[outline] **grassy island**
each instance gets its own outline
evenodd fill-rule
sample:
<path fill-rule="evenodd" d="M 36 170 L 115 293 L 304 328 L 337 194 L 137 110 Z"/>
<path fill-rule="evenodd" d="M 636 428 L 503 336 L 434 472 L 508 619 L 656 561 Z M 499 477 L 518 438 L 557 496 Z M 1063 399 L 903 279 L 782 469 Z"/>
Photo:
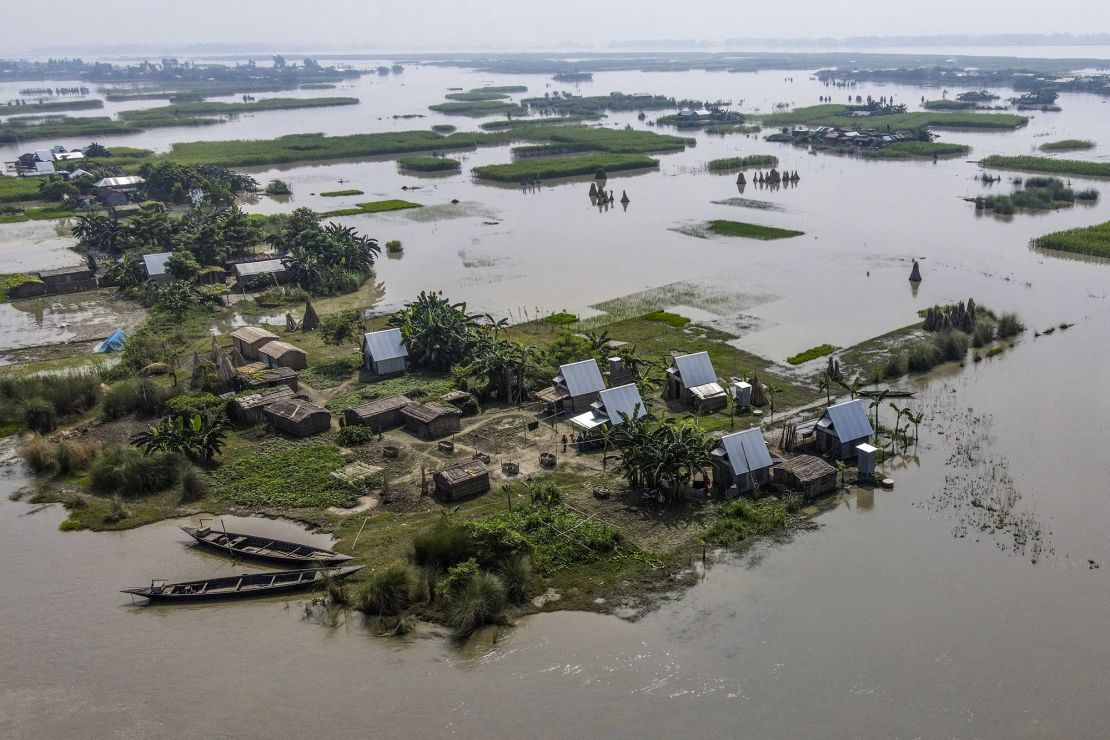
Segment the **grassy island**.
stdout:
<path fill-rule="evenodd" d="M 417 172 L 446 172 L 460 170 L 461 164 L 458 160 L 444 157 L 420 156 L 413 156 L 411 157 L 402 157 L 397 160 L 399 165 L 402 169 Z"/>
<path fill-rule="evenodd" d="M 452 101 L 429 106 L 430 110 L 448 115 L 457 115 L 473 117 L 479 117 L 497 115 L 524 115 L 527 111 L 523 106 L 513 103 L 487 99 L 465 101 Z"/>
<path fill-rule="evenodd" d="M 1070 151 L 1088 150 L 1095 147 L 1095 142 L 1089 140 L 1071 139 L 1066 139 L 1047 143 L 1040 145 L 1039 150 L 1047 152 Z"/>
<path fill-rule="evenodd" d="M 1110 221 L 1092 226 L 1059 231 L 1034 239 L 1032 243 L 1035 247 L 1079 254 L 1110 258 Z"/>
<path fill-rule="evenodd" d="M 707 232 L 720 236 L 749 238 L 763 240 L 773 240 L 797 237 L 805 234 L 801 231 L 792 230 L 719 219 L 710 221 L 705 227 Z"/>
<path fill-rule="evenodd" d="M 588 175 L 592 177 L 599 168 L 611 173 L 619 171 L 657 167 L 659 163 L 656 159 L 637 155 L 600 153 L 596 154 L 566 157 L 528 160 L 507 164 L 479 166 L 473 169 L 474 175 L 482 179 L 504 182 L 517 182 L 533 179 L 550 179 Z"/>
<path fill-rule="evenodd" d="M 859 125 L 896 130 L 906 130 L 924 127 L 937 128 L 973 128 L 1013 130 L 1028 123 L 1028 118 L 1020 115 L 958 111 L 918 112 L 893 113 L 860 118 L 849 116 L 849 106 L 837 104 L 824 104 L 794 109 L 790 111 L 764 115 L 760 119 L 764 126 L 781 127 L 794 125 L 829 126 L 849 127 Z"/>
<path fill-rule="evenodd" d="M 981 164 L 985 167 L 997 169 L 1048 173 L 1060 175 L 1070 175 L 1088 177 L 1110 177 L 1110 162 L 1099 162 L 1032 156 L 1012 156 L 992 155 L 982 160 Z"/>
<path fill-rule="evenodd" d="M 712 172 L 720 172 L 754 168 L 770 168 L 777 167 L 779 160 L 775 155 L 749 155 L 742 157 L 734 157 L 711 160 L 706 167 Z"/>

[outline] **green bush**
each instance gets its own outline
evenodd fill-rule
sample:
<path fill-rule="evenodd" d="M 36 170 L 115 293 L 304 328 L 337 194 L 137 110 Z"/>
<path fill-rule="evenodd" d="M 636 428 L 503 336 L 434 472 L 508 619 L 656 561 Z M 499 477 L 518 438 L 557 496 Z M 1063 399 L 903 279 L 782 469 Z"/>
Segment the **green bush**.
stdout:
<path fill-rule="evenodd" d="M 409 607 L 414 584 L 411 569 L 405 564 L 394 564 L 374 574 L 363 587 L 358 597 L 357 608 L 366 614 L 381 616 L 399 616 Z"/>
<path fill-rule="evenodd" d="M 95 458 L 98 451 L 98 445 L 70 440 L 64 440 L 57 445 L 54 450 L 54 457 L 59 475 L 67 475 L 73 472 L 88 468 Z"/>
<path fill-rule="evenodd" d="M 353 447 L 368 443 L 376 437 L 376 433 L 371 427 L 363 425 L 347 425 L 342 428 L 337 435 L 337 443 L 344 447 Z"/>
<path fill-rule="evenodd" d="M 945 361 L 958 361 L 963 360 L 967 353 L 969 345 L 969 340 L 968 335 L 963 332 L 957 330 L 953 330 L 936 335 L 933 339 L 938 351 Z"/>
<path fill-rule="evenodd" d="M 1000 339 L 1007 339 L 1022 333 L 1026 328 L 1015 313 L 1005 313 L 998 319 L 997 334 Z"/>
<path fill-rule="evenodd" d="M 889 379 L 896 378 L 902 376 L 906 371 L 904 360 L 900 354 L 893 354 L 887 360 L 882 368 L 881 377 Z"/>
<path fill-rule="evenodd" d="M 508 601 L 505 587 L 499 578 L 489 573 L 479 572 L 472 577 L 460 593 L 447 604 L 445 615 L 449 624 L 454 628 L 455 637 L 462 638 L 468 636 L 481 626 L 491 624 L 503 624 Z"/>
<path fill-rule="evenodd" d="M 560 311 L 552 314 L 544 318 L 544 321 L 551 324 L 558 325 L 568 324 L 577 322 L 579 318 L 577 315 L 563 311 Z"/>
<path fill-rule="evenodd" d="M 200 500 L 208 496 L 210 492 L 210 486 L 208 478 L 206 474 L 194 466 L 190 465 L 184 471 L 181 476 L 182 496 L 182 500 L 186 502 L 191 502 Z"/>
<path fill-rule="evenodd" d="M 395 254 L 403 252 L 403 247 L 401 241 L 397 240 L 390 240 L 385 243 L 385 248 L 387 253 Z"/>
<path fill-rule="evenodd" d="M 94 491 L 104 494 L 117 493 L 124 496 L 139 496 L 159 492 L 168 488 L 176 483 L 180 475 L 182 460 L 178 454 L 168 452 L 145 456 L 134 447 L 113 447 L 97 457 L 91 468 L 90 484 Z"/>
<path fill-rule="evenodd" d="M 128 379 L 113 384 L 105 394 L 103 401 L 104 414 L 111 419 L 118 419 L 131 413 L 139 407 L 139 399 L 137 386 L 134 380 Z"/>
<path fill-rule="evenodd" d="M 705 542 L 721 545 L 733 545 L 753 535 L 767 533 L 782 529 L 786 526 L 788 518 L 788 509 L 785 503 L 771 502 L 758 502 L 743 498 L 738 498 L 723 505 L 718 511 L 717 517 L 706 534 Z"/>
<path fill-rule="evenodd" d="M 152 378 L 140 378 L 136 380 L 137 409 L 145 415 L 152 416 L 159 414 L 163 408 L 166 400 L 166 392 Z"/>
<path fill-rule="evenodd" d="M 527 599 L 532 575 L 531 560 L 526 554 L 507 559 L 498 570 L 498 574 L 505 587 L 506 593 L 511 601 L 518 604 L 523 602 Z"/>
<path fill-rule="evenodd" d="M 24 462 L 34 475 L 41 475 L 53 472 L 56 464 L 53 447 L 44 439 L 37 434 L 28 438 L 23 444 L 20 451 Z"/>
<path fill-rule="evenodd" d="M 211 393 L 194 393 L 175 396 L 166 400 L 164 405 L 167 412 L 176 415 L 192 416 L 213 411 L 218 412 L 223 410 L 225 402 L 218 397 Z"/>
<path fill-rule="evenodd" d="M 413 560 L 417 565 L 434 567 L 445 570 L 475 555 L 475 542 L 465 527 L 444 516 L 430 529 L 413 538 Z"/>
<path fill-rule="evenodd" d="M 29 430 L 41 433 L 47 433 L 54 430 L 57 425 L 57 416 L 54 405 L 43 398 L 34 397 L 26 400 L 22 406 L 24 422 Z"/>
<path fill-rule="evenodd" d="M 943 354 L 931 340 L 919 340 L 911 345 L 907 353 L 907 366 L 910 371 L 921 372 L 929 370 L 943 361 Z"/>
<path fill-rule="evenodd" d="M 993 342 L 995 337 L 996 326 L 994 321 L 980 315 L 976 320 L 974 331 L 972 337 L 972 346 L 976 348 L 980 348 Z"/>

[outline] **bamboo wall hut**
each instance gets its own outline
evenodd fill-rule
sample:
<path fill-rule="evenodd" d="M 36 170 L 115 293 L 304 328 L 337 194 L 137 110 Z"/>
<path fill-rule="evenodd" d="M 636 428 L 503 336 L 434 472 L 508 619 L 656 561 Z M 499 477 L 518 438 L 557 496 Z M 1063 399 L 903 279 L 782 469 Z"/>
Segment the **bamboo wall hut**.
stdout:
<path fill-rule="evenodd" d="M 263 410 L 263 418 L 274 430 L 296 437 L 303 437 L 327 431 L 331 425 L 331 414 L 325 409 L 302 399 L 293 398 L 269 403 Z"/>
<path fill-rule="evenodd" d="M 235 348 L 247 361 L 259 361 L 259 351 L 265 344 L 280 339 L 277 335 L 259 327 L 248 326 L 239 328 L 230 333 Z"/>
<path fill-rule="evenodd" d="M 462 498 L 479 495 L 490 490 L 490 481 L 487 466 L 480 460 L 464 461 L 441 469 L 433 474 L 436 492 L 449 501 L 454 501 Z"/>
<path fill-rule="evenodd" d="M 259 361 L 270 368 L 284 367 L 294 370 L 302 370 L 307 368 L 307 353 L 298 347 L 283 341 L 271 341 L 259 348 Z"/>
<path fill-rule="evenodd" d="M 461 420 L 462 412 L 456 407 L 433 402 L 428 404 L 415 402 L 402 409 L 401 413 L 404 419 L 404 426 L 407 431 L 422 439 L 432 440 L 458 431 L 461 427 Z"/>
<path fill-rule="evenodd" d="M 299 384 L 296 371 L 286 367 L 277 367 L 271 368 L 260 362 L 254 362 L 235 368 L 237 384 L 241 390 L 250 390 L 261 389 L 279 386 L 285 386 L 294 391 L 298 390 Z"/>
<path fill-rule="evenodd" d="M 811 455 L 799 455 L 784 462 L 773 469 L 774 480 L 789 489 L 810 497 L 833 491 L 837 483 L 837 469 L 822 459 Z"/>
<path fill-rule="evenodd" d="M 247 426 L 259 424 L 263 422 L 263 410 L 269 405 L 278 401 L 290 401 L 296 399 L 293 390 L 285 386 L 281 386 L 274 388 L 263 389 L 253 393 L 237 396 L 228 405 L 228 414 L 232 420 L 241 425 Z"/>
<path fill-rule="evenodd" d="M 403 409 L 414 403 L 412 399 L 402 394 L 374 400 L 346 410 L 344 418 L 347 425 L 363 425 L 379 431 L 401 426 L 406 421 L 402 413 Z"/>

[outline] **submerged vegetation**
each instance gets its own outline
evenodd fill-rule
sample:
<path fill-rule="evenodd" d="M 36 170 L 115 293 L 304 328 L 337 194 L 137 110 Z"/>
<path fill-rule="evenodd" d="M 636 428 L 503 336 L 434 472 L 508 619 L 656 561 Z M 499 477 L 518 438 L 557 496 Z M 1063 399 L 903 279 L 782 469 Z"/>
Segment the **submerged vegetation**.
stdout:
<path fill-rule="evenodd" d="M 768 168 L 777 167 L 779 160 L 775 155 L 749 155 L 741 157 L 734 157 L 711 160 L 707 166 L 710 172 L 756 168 Z"/>
<path fill-rule="evenodd" d="M 599 168 L 609 173 L 627 170 L 653 168 L 658 166 L 658 160 L 643 156 L 628 154 L 614 154 L 600 153 L 586 155 L 555 158 L 527 160 L 508 164 L 478 166 L 473 169 L 473 173 L 479 178 L 503 182 L 517 182 L 531 180 L 594 175 Z"/>
<path fill-rule="evenodd" d="M 1053 174 L 1095 177 L 1110 177 L 1110 162 L 1099 162 L 1079 160 L 1060 159 L 1027 155 L 1015 156 L 992 155 L 985 158 L 981 163 L 984 167 L 998 169 L 1049 173 Z"/>
<path fill-rule="evenodd" d="M 412 157 L 402 157 L 398 159 L 398 165 L 403 169 L 418 172 L 442 172 L 460 170 L 461 164 L 458 160 L 444 157 L 418 156 Z"/>
<path fill-rule="evenodd" d="M 894 142 L 877 149 L 862 151 L 863 156 L 894 159 L 902 159 L 963 156 L 970 152 L 971 147 L 959 144 L 933 141 L 900 141 Z"/>
<path fill-rule="evenodd" d="M 975 208 L 988 210 L 1001 214 L 1013 214 L 1017 209 L 1032 210 L 1046 210 L 1070 207 L 1078 200 L 1092 202 L 1098 199 L 1098 191 L 1091 189 L 1076 192 L 1056 178 L 1046 177 L 1027 177 L 1021 187 L 1008 195 L 979 197 L 975 199 Z"/>
<path fill-rule="evenodd" d="M 1016 129 L 1028 123 L 1027 117 L 1014 114 L 967 112 L 910 112 L 873 115 L 864 119 L 850 117 L 850 106 L 836 104 L 823 104 L 760 116 L 762 125 L 776 127 L 796 125 L 825 126 L 845 126 L 860 124 L 892 130 L 908 130 L 926 127 L 935 128 L 955 128 Z"/>
<path fill-rule="evenodd" d="M 838 348 L 829 344 L 822 344 L 791 356 L 787 358 L 787 362 L 792 365 L 799 365 L 814 359 L 828 355 L 838 350 Z"/>
<path fill-rule="evenodd" d="M 720 236 L 749 238 L 763 240 L 772 240 L 796 237 L 805 234 L 801 231 L 792 230 L 719 219 L 708 222 L 705 228 L 710 233 Z"/>
<path fill-rule="evenodd" d="M 357 203 L 354 207 L 325 212 L 319 215 L 324 218 L 329 217 L 379 213 L 423 207 L 419 204 L 399 199 L 390 199 L 386 200 Z"/>
<path fill-rule="evenodd" d="M 1046 143 L 1041 145 L 1039 149 L 1046 152 L 1087 150 L 1095 147 L 1095 143 L 1089 140 L 1071 139 L 1066 139 Z"/>

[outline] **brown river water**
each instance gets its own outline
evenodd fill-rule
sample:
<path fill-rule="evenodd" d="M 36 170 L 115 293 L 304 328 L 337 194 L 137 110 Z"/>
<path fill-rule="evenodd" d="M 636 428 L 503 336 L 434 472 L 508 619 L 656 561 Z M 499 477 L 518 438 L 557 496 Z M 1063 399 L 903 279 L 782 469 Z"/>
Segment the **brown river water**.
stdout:
<path fill-rule="evenodd" d="M 986 192 L 974 164 L 872 162 L 805 152 L 751 138 L 697 135 L 697 147 L 661 158 L 660 172 L 612 177 L 610 187 L 631 197 L 629 208 L 600 212 L 589 204 L 582 182 L 546 185 L 534 192 L 473 183 L 467 174 L 433 179 L 401 176 L 389 160 L 263 170 L 256 177 L 288 179 L 295 192 L 292 204 L 263 199 L 250 210 L 345 206 L 309 193 L 354 186 L 374 197 L 406 197 L 436 208 L 430 221 L 405 213 L 344 219 L 375 237 L 405 241 L 405 256 L 379 264 L 385 309 L 428 287 L 492 312 L 633 310 L 644 301 L 684 306 L 737 332 L 739 346 L 778 359 L 824 341 L 844 346 L 910 323 L 922 306 L 970 297 L 999 311 L 1016 310 L 1033 330 L 1075 321 L 1069 330 L 1023 338 L 1000 356 L 922 380 L 914 407 L 927 412 L 918 447 L 887 466 L 894 491 L 850 491 L 806 533 L 711 563 L 700 583 L 635 622 L 584 613 L 543 614 L 459 648 L 430 626 L 403 640 L 375 637 L 353 616 L 331 621 L 306 616 L 303 600 L 187 608 L 137 607 L 117 590 L 158 577 L 183 579 L 242 569 L 188 548 L 174 521 L 117 534 L 59 533 L 63 510 L 7 500 L 26 478 L 13 466 L 0 479 L 0 547 L 7 577 L 0 605 L 0 733 L 4 737 L 159 736 L 269 737 L 323 732 L 336 737 L 660 736 L 1102 738 L 1110 721 L 1110 590 L 1106 586 L 1110 412 L 1108 360 L 1110 263 L 1035 253 L 1027 240 L 1047 231 L 1110 220 L 1110 191 L 1096 205 L 1009 220 L 981 217 L 961 197 Z M 151 132 L 115 142 L 162 148 L 174 141 L 325 130 L 331 133 L 425 127 L 448 119 L 422 110 L 452 87 L 522 83 L 543 94 L 544 79 L 411 67 L 401 77 L 362 79 L 350 87 L 364 102 L 349 109 L 261 114 L 215 127 Z M 811 103 L 826 90 L 799 72 L 738 75 L 601 73 L 582 92 L 638 91 L 743 101 L 745 109 Z M 1010 133 L 944 132 L 944 139 L 973 145 L 973 155 L 1030 153 L 1043 141 L 1074 137 L 1100 141 L 1090 158 L 1110 155 L 1110 124 L 1102 97 L 1061 96 L 1062 114 L 1036 114 L 1029 127 Z M 742 197 L 773 203 L 775 211 L 712 203 L 740 196 L 731 177 L 708 175 L 701 167 L 713 157 L 771 151 L 803 177 L 798 187 L 771 192 L 749 186 Z M 803 229 L 807 236 L 780 242 L 702 240 L 673 230 L 712 217 Z M 863 85 L 857 92 L 912 102 L 939 91 Z M 504 148 L 463 153 L 464 167 L 509 159 Z M 923 258 L 924 282 L 915 296 L 906 281 L 911 257 Z M 253 520 L 251 527 L 307 538 L 293 523 Z M 424 111 L 429 117 L 398 122 L 381 116 Z M 463 202 L 462 216 L 444 207 L 454 197 Z"/>

